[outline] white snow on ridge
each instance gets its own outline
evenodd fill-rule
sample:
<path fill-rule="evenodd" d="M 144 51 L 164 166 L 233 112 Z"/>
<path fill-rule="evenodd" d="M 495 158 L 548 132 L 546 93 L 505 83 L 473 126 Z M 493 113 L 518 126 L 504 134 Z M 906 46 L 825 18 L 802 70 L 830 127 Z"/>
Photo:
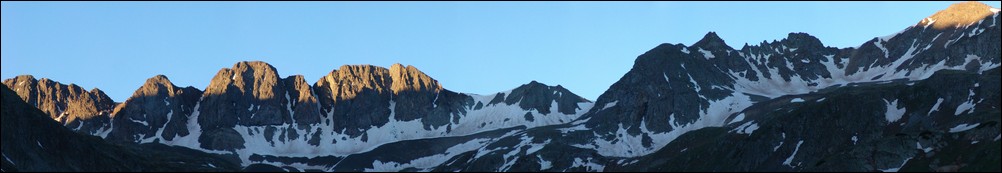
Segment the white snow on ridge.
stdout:
<path fill-rule="evenodd" d="M 791 103 L 800 103 L 806 101 L 801 98 L 795 98 L 791 100 Z"/>
<path fill-rule="evenodd" d="M 893 102 L 885 100 L 885 103 L 887 103 L 887 107 L 885 114 L 885 118 L 889 124 L 897 121 L 901 119 L 904 114 L 906 113 L 906 109 L 902 106 L 899 110 L 898 102 L 897 100 L 893 101 Z"/>
<path fill-rule="evenodd" d="M 928 23 L 923 27 L 927 27 L 926 28 L 930 26 L 936 22 L 936 20 L 931 18 L 927 18 L 923 21 L 925 21 Z"/>
<path fill-rule="evenodd" d="M 548 114 L 542 114 L 536 109 L 524 110 L 517 103 L 510 105 L 503 103 L 492 105 L 485 105 L 479 110 L 468 109 L 466 114 L 454 113 L 453 116 L 460 116 L 458 124 L 450 120 L 449 125 L 425 129 L 422 119 L 406 121 L 400 121 L 395 118 L 395 102 L 390 101 L 389 105 L 390 113 L 389 122 L 381 126 L 374 126 L 360 130 L 367 135 L 367 140 L 362 142 L 362 136 L 352 137 L 339 130 L 335 131 L 333 127 L 322 123 L 300 127 L 294 123 L 274 126 L 237 126 L 233 129 L 245 139 L 245 148 L 233 152 L 239 155 L 244 167 L 252 163 L 249 159 L 251 154 L 314 158 L 321 156 L 343 156 L 370 151 L 382 145 L 398 141 L 445 137 L 462 136 L 493 130 L 518 126 L 535 127 L 566 123 L 570 123 L 592 108 L 595 104 L 588 102 L 577 103 L 579 108 L 575 114 L 560 114 L 557 102 L 553 101 Z M 213 153 L 232 153 L 217 151 L 207 151 L 201 148 L 197 140 L 201 132 L 200 127 L 197 123 L 198 111 L 200 105 L 196 105 L 195 112 L 189 119 L 188 126 L 191 135 L 176 138 L 172 141 L 163 140 L 162 137 L 148 138 L 148 140 L 159 139 L 165 144 L 189 147 Z M 404 167 L 418 165 L 436 160 L 428 158 L 432 160 L 421 160 L 404 163 L 381 162 L 373 164 L 389 170 L 396 167 Z M 474 103 L 479 102 L 485 104 L 489 103 L 496 95 L 486 96 L 467 94 L 474 98 Z M 301 164 L 293 164 L 273 163 L 277 165 L 291 166 L 301 169 L 326 169 L 326 168 Z M 545 144 L 528 144 L 530 151 L 540 151 Z M 279 140 L 279 134 L 288 134 L 289 131 L 295 131 L 296 136 L 289 136 L 283 140 Z M 319 130 L 319 146 L 311 145 L 309 141 L 314 140 L 315 135 Z M 269 128 L 277 129 L 272 136 L 265 136 L 264 132 Z M 526 113 L 531 113 L 533 121 L 528 121 L 525 117 Z M 331 121 L 333 116 L 327 116 L 320 122 Z M 268 138 L 274 139 L 269 143 Z"/>
<path fill-rule="evenodd" d="M 479 149 L 489 141 L 488 139 L 476 139 L 450 147 L 445 153 L 419 158 L 406 163 L 399 163 L 391 161 L 386 163 L 376 160 L 372 163 L 373 169 L 365 169 L 365 172 L 398 172 L 404 169 L 409 168 L 429 169 L 439 165 L 462 153 Z"/>
<path fill-rule="evenodd" d="M 876 41 L 872 43 L 884 53 L 884 57 L 890 58 L 889 51 L 884 47 L 883 42 L 883 40 L 881 39 L 880 41 Z"/>
<path fill-rule="evenodd" d="M 996 8 L 990 8 L 990 11 L 993 13 L 999 13 L 1000 11 L 1000 9 Z"/>
<path fill-rule="evenodd" d="M 966 131 L 974 128 L 981 124 L 979 123 L 977 123 L 972 125 L 970 124 L 961 124 L 954 127 L 949 130 L 950 133 L 956 133 Z"/>
<path fill-rule="evenodd" d="M 720 127 L 725 125 L 728 117 L 752 105 L 750 96 L 736 92 L 734 95 L 718 100 L 709 100 L 710 104 L 708 108 L 703 108 L 699 118 L 693 122 L 686 124 L 677 123 L 674 119 L 669 120 L 668 124 L 675 128 L 671 131 L 663 133 L 655 133 L 649 130 L 646 125 L 648 120 L 644 120 L 640 123 L 641 135 L 629 135 L 621 123 L 619 128 L 615 133 L 616 136 L 622 136 L 613 140 L 618 140 L 614 145 L 612 140 L 608 141 L 598 137 L 589 145 L 571 145 L 579 148 L 590 149 L 595 149 L 601 156 L 618 157 L 634 157 L 646 155 L 659 150 L 681 135 L 688 132 L 708 127 Z M 646 134 L 652 139 L 652 143 L 651 147 L 644 147 L 642 141 L 642 134 Z"/>

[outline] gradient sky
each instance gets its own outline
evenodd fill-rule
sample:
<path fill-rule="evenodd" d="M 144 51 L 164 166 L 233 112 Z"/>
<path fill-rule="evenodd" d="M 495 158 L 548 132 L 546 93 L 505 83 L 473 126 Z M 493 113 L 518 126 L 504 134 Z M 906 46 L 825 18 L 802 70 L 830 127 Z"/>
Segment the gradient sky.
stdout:
<path fill-rule="evenodd" d="M 534 80 L 550 85 L 561 85 L 590 100 L 594 100 L 631 68 L 637 56 L 661 43 L 679 43 L 691 45 L 708 32 L 715 31 L 732 47 L 782 39 L 790 32 L 805 32 L 820 38 L 828 47 L 855 47 L 870 39 L 895 33 L 948 6 L 955 2 L 2 2 L 2 34 L 0 71 L 4 80 L 25 73 L 87 88 L 101 88 L 117 102 L 123 102 L 151 76 L 165 74 L 177 85 L 204 89 L 217 72 L 240 61 L 258 60 L 268 62 L 277 68 L 281 76 L 302 74 L 311 84 L 343 64 L 369 64 L 386 67 L 394 63 L 413 65 L 439 81 L 447 89 L 463 93 L 488 94 L 511 89 Z M 1000 1 L 982 1 L 998 8 Z"/>

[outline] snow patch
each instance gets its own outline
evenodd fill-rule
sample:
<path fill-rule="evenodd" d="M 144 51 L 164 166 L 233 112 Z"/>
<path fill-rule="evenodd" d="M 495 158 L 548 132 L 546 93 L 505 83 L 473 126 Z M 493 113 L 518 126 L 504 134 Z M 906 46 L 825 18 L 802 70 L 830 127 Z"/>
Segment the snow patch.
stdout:
<path fill-rule="evenodd" d="M 928 115 L 932 115 L 933 112 L 938 111 L 940 106 L 944 100 L 945 99 L 939 98 L 941 99 L 938 99 L 937 103 L 933 106 L 927 114 Z"/>
<path fill-rule="evenodd" d="M 916 149 L 922 150 L 925 153 L 927 153 L 933 150 L 934 149 L 930 146 L 931 147 L 923 147 L 920 142 L 916 142 Z"/>
<path fill-rule="evenodd" d="M 800 103 L 806 101 L 801 98 L 795 98 L 791 100 L 791 103 Z"/>
<path fill-rule="evenodd" d="M 897 121 L 900 120 L 905 113 L 907 109 L 903 107 L 899 109 L 898 102 L 898 100 L 895 100 L 892 102 L 885 100 L 886 106 L 885 118 L 889 124 Z"/>
<path fill-rule="evenodd" d="M 961 114 L 970 110 L 970 112 L 974 112 L 973 110 L 975 107 L 974 98 L 975 94 L 974 90 L 970 90 L 968 100 L 969 101 L 965 102 L 958 106 L 955 112 L 955 115 L 959 116 Z M 980 84 L 975 84 L 975 88 L 976 87 Z"/>
<path fill-rule="evenodd" d="M 851 139 L 853 143 L 853 145 L 856 145 L 858 142 L 858 137 L 857 136 L 853 136 Z"/>
<path fill-rule="evenodd" d="M 584 124 L 580 124 L 575 126 L 567 128 L 561 128 L 557 130 L 560 131 L 562 132 L 560 133 L 566 134 L 569 132 L 574 131 L 589 130 Z"/>
<path fill-rule="evenodd" d="M 4 154 L 1 155 L 5 158 L 3 159 L 5 159 L 14 166 L 16 166 L 16 164 Z"/>
<path fill-rule="evenodd" d="M 730 124 L 735 122 L 739 122 L 744 120 L 745 119 L 745 115 L 746 114 L 742 113 L 738 115 L 733 119 L 732 119 L 730 123 L 727 124 Z"/>
<path fill-rule="evenodd" d="M 186 124 L 186 128 L 188 129 L 189 135 L 183 136 L 177 136 L 172 140 L 161 140 L 160 143 L 171 146 L 180 146 L 189 148 L 199 150 L 203 152 L 217 154 L 232 154 L 232 152 L 226 151 L 220 151 L 204 149 L 200 147 L 200 143 L 198 139 L 201 135 L 202 132 L 201 127 L 198 123 L 198 118 L 200 114 L 200 104 L 196 104 L 193 110 L 195 111 L 190 115 Z M 110 128 L 106 132 L 111 132 Z M 195 103 L 201 103 L 201 99 L 200 101 Z M 112 128 L 114 125 L 112 122 Z M 107 136 L 107 133 L 103 135 Z"/>
<path fill-rule="evenodd" d="M 602 109 L 599 110 L 604 110 L 610 108 L 614 106 L 617 106 L 615 105 L 619 102 L 618 101 L 615 101 L 607 103 Z"/>
<path fill-rule="evenodd" d="M 975 123 L 977 124 L 961 124 L 954 127 L 949 130 L 950 133 L 956 133 L 965 131 L 970 130 L 981 124 L 979 123 Z"/>
<path fill-rule="evenodd" d="M 901 164 L 899 167 L 886 169 L 882 169 L 879 171 L 886 172 L 899 172 L 899 170 L 912 158 L 906 158 Z"/>
<path fill-rule="evenodd" d="M 758 129 L 759 127 L 754 121 L 750 121 L 730 131 L 733 133 L 735 132 L 739 134 L 746 134 L 751 135 L 754 131 Z"/>
<path fill-rule="evenodd" d="M 885 56 L 884 57 L 888 58 L 890 57 L 888 49 L 883 45 L 883 39 L 879 40 L 872 43 L 883 52 Z"/>
<path fill-rule="evenodd" d="M 681 50 L 681 52 L 685 53 L 686 54 L 690 54 L 691 53 L 687 48 L 683 47 Z"/>
<path fill-rule="evenodd" d="M 583 160 L 579 158 L 575 158 L 574 162 L 573 163 L 572 168 L 577 167 L 584 167 L 590 172 L 603 172 L 605 166 L 595 163 L 593 163 L 591 157 L 587 160 Z"/>
<path fill-rule="evenodd" d="M 163 137 L 163 132 L 166 127 L 170 122 L 172 118 L 173 112 L 173 110 L 170 110 L 166 116 L 167 116 L 167 120 L 164 124 L 163 126 L 159 127 L 159 128 L 155 134 L 154 133 L 155 136 L 147 138 L 141 139 L 142 141 L 139 143 L 151 143 L 158 139 L 161 141 L 165 141 L 165 139 Z"/>
<path fill-rule="evenodd" d="M 784 161 L 783 165 L 789 166 L 792 167 L 796 167 L 792 165 L 791 165 L 794 158 L 799 151 L 800 146 L 802 145 L 804 141 L 802 140 L 799 142 L 798 142 L 797 146 L 792 154 Z"/>
<path fill-rule="evenodd" d="M 149 124 L 145 121 L 141 121 L 133 119 L 134 118 L 129 117 L 128 119 L 132 121 L 133 122 L 141 124 L 144 126 L 147 126 L 148 128 Z M 144 116 L 145 118 L 145 113 Z"/>
<path fill-rule="evenodd" d="M 702 53 L 706 59 L 712 59 L 716 57 L 712 54 L 712 52 L 704 50 L 705 49 L 699 48 L 699 50 L 698 51 Z"/>
<path fill-rule="evenodd" d="M 434 99 L 431 104 L 432 104 L 433 108 L 437 108 L 437 104 L 436 103 L 440 95 L 440 93 L 437 93 L 435 98 Z"/>
<path fill-rule="evenodd" d="M 777 150 L 786 142 L 782 141 L 786 139 L 785 131 L 784 133 L 781 133 L 782 140 L 780 141 L 778 145 L 774 147 L 773 152 L 779 151 Z"/>
<path fill-rule="evenodd" d="M 666 73 L 663 73 L 663 75 L 665 79 L 666 82 L 669 83 L 670 83 L 669 77 L 668 77 Z"/>
<path fill-rule="evenodd" d="M 537 155 L 537 158 L 541 161 L 539 162 L 541 166 L 540 171 L 546 170 L 552 168 L 552 162 L 548 161 L 547 161 L 540 156 L 542 155 Z"/>
<path fill-rule="evenodd" d="M 923 27 L 927 27 L 926 28 L 930 26 L 936 22 L 936 20 L 932 18 L 927 18 L 923 21 L 925 21 L 928 23 Z"/>

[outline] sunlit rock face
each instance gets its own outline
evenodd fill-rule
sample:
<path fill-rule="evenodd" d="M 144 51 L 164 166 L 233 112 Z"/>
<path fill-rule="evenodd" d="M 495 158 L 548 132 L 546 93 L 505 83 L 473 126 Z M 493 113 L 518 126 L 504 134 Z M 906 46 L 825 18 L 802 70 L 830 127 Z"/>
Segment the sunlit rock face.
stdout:
<path fill-rule="evenodd" d="M 89 91 L 81 87 L 74 84 L 67 85 L 62 83 L 45 78 L 39 80 L 30 75 L 23 75 L 10 79 L 4 80 L 3 84 L 10 88 L 23 100 L 41 110 L 51 118 L 64 125 L 77 131 L 85 133 L 93 134 L 109 130 L 110 115 L 116 103 L 111 99 L 102 91 L 95 88 Z"/>

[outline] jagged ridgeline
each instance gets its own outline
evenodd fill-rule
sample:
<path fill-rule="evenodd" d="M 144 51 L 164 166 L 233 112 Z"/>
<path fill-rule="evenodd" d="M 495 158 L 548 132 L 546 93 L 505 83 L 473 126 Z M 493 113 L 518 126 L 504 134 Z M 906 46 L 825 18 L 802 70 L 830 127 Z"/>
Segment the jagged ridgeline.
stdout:
<path fill-rule="evenodd" d="M 661 44 L 637 57 L 634 66 L 593 103 L 560 86 L 550 86 L 534 81 L 507 91 L 484 95 L 454 92 L 415 67 L 395 64 L 387 68 L 368 65 L 344 65 L 311 84 L 300 75 L 282 77 L 277 69 L 263 62 L 240 62 L 217 73 L 205 90 L 176 86 L 165 76 L 153 76 L 126 101 L 117 104 L 100 91 L 22 75 L 3 82 L 24 102 L 38 109 L 38 115 L 55 121 L 70 130 L 121 144 L 163 144 L 217 156 L 249 170 L 318 171 L 886 171 L 1000 171 L 999 82 L 1000 49 L 999 10 L 977 2 L 966 2 L 953 5 L 897 33 L 869 40 L 857 47 L 835 48 L 806 33 L 792 33 L 782 40 L 732 48 L 713 31 L 692 45 Z M 4 170 L 49 170 L 16 164 L 29 157 L 19 153 L 4 163 Z M 18 141 L 16 146 L 4 142 L 5 159 L 28 138 L 8 138 L 7 112 L 4 113 L 4 141 Z M 10 109 L 5 94 L 4 111 Z"/>
<path fill-rule="evenodd" d="M 193 148 L 212 153 L 239 155 L 243 163 L 268 162 L 261 158 L 305 157 L 310 158 L 323 156 L 337 158 L 366 151 L 383 144 L 407 140 L 469 135 L 499 129 L 515 127 L 535 127 L 569 122 L 577 118 L 591 106 L 591 101 L 576 95 L 561 86 L 549 86 L 534 81 L 509 91 L 488 95 L 458 93 L 445 89 L 435 80 L 414 67 L 395 64 L 388 69 L 369 65 L 344 65 L 311 85 L 300 75 L 281 78 L 275 68 L 263 62 L 240 62 L 229 68 L 221 69 L 204 92 L 194 87 L 177 87 L 164 75 L 153 76 L 127 100 L 116 105 L 108 99 L 105 107 L 92 106 L 89 101 L 99 92 L 101 98 L 108 98 L 99 90 L 81 94 L 59 90 L 52 92 L 46 88 L 80 88 L 72 84 L 68 86 L 46 79 L 43 86 L 31 76 L 21 76 L 5 81 L 7 85 L 16 87 L 26 101 L 39 100 L 43 104 L 62 104 L 57 108 L 51 108 L 50 114 L 79 119 L 83 125 L 66 123 L 67 127 L 80 133 L 98 136 L 114 142 L 156 143 Z M 319 169 L 323 167 L 310 165 L 304 168 Z M 63 110 L 96 110 L 75 112 Z"/>

